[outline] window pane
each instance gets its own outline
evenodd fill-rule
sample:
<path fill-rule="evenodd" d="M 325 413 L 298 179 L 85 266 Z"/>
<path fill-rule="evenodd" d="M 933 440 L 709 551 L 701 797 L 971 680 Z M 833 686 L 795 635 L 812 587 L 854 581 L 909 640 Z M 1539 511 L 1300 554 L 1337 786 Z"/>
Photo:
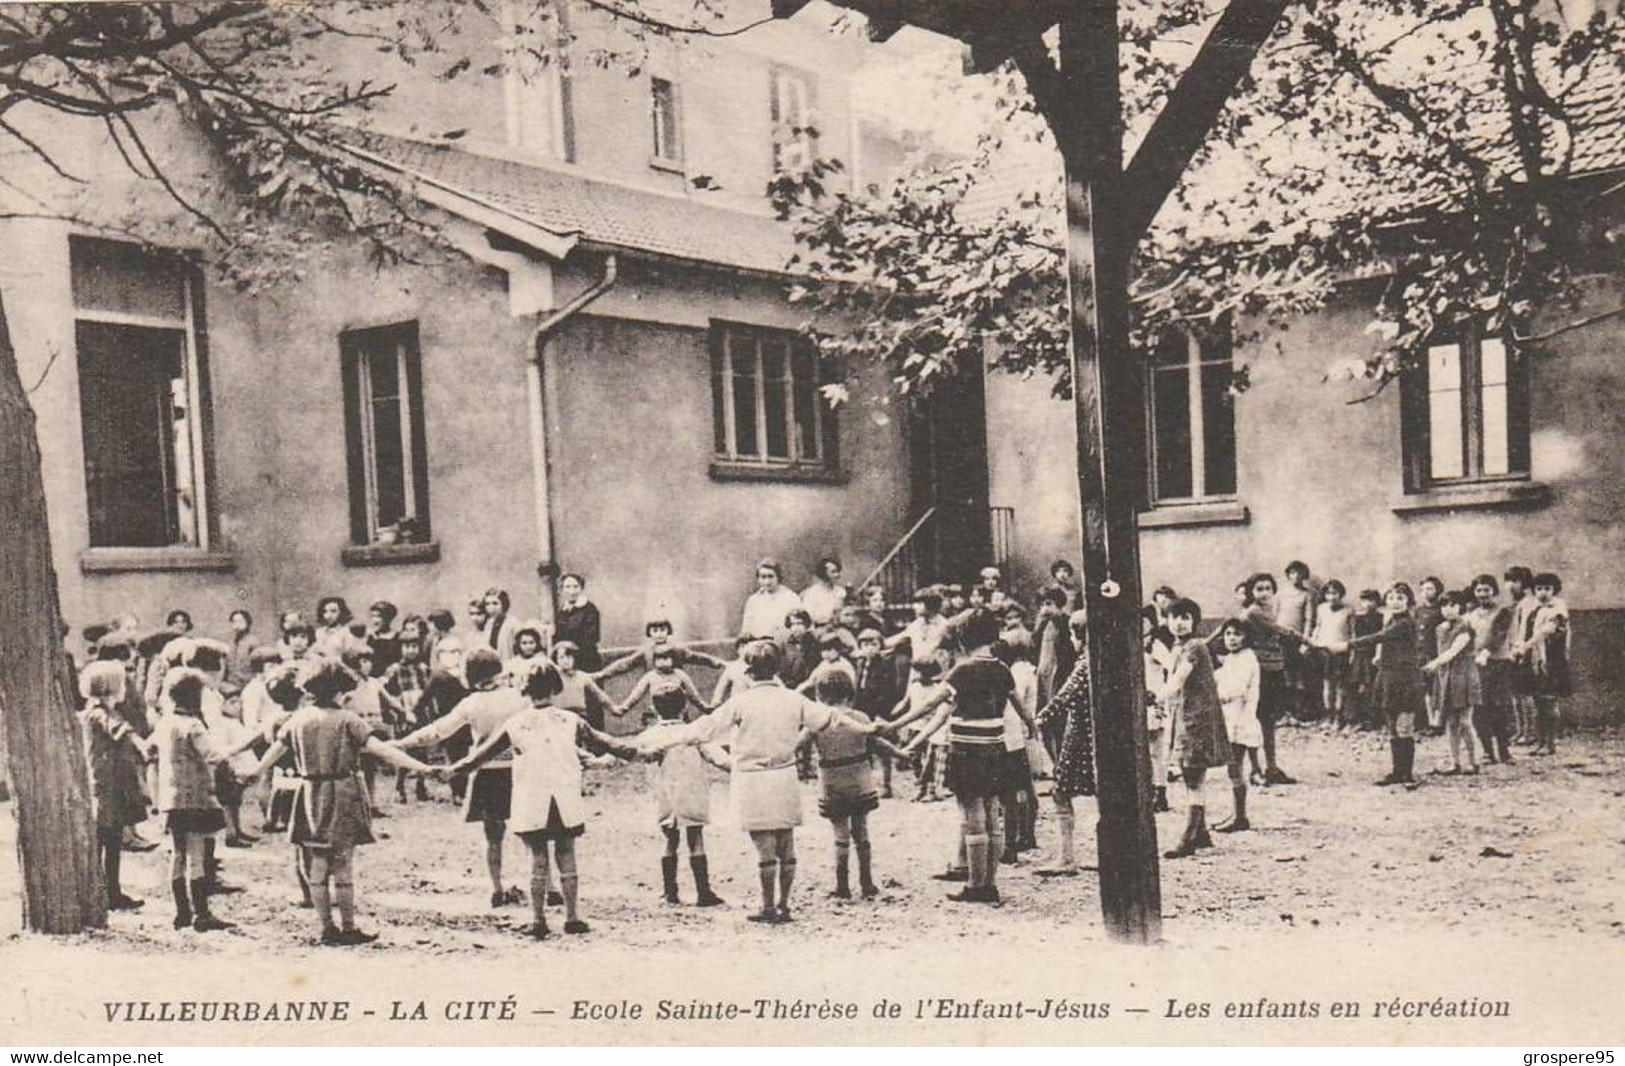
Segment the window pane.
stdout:
<path fill-rule="evenodd" d="M 398 398 L 379 399 L 375 396 L 372 403 L 374 482 L 376 494 L 375 526 L 382 527 L 397 523 L 406 513 L 406 477 L 400 405 Z"/>
<path fill-rule="evenodd" d="M 77 329 L 82 424 L 91 546 L 104 547 L 158 547 L 195 540 L 195 525 L 183 536 L 175 511 L 177 478 L 176 431 L 186 426 L 186 408 L 176 406 L 175 397 L 185 397 L 183 335 L 176 331 L 80 322 Z M 194 479 L 189 469 L 183 481 L 190 491 Z M 190 443 L 180 458 L 190 463 Z"/>
<path fill-rule="evenodd" d="M 1189 370 L 1181 369 L 1158 369 L 1153 374 L 1153 432 L 1155 451 L 1155 494 L 1158 499 L 1188 499 L 1194 491 L 1192 472 L 1192 446 L 1190 422 Z"/>
<path fill-rule="evenodd" d="M 1185 334 L 1175 334 L 1161 338 L 1153 354 L 1154 364 L 1159 367 L 1184 367 L 1190 360 L 1189 339 Z"/>
<path fill-rule="evenodd" d="M 150 253 L 133 244 L 86 238 L 72 238 L 70 245 L 73 301 L 77 309 L 164 318 L 182 324 L 186 318 L 184 274 L 175 260 Z"/>
<path fill-rule="evenodd" d="M 371 390 L 371 398 L 375 401 L 400 397 L 400 386 L 398 368 L 398 352 L 393 342 L 385 339 L 383 343 L 371 345 L 366 353 L 368 364 L 368 378 Z"/>
<path fill-rule="evenodd" d="M 725 355 L 720 352 L 714 352 L 711 369 L 711 381 L 713 408 L 714 448 L 716 455 L 727 455 L 726 425 L 727 421 L 725 385 Z"/>
<path fill-rule="evenodd" d="M 731 336 L 729 343 L 733 360 L 734 421 L 736 454 L 745 457 L 756 457 L 760 455 L 757 437 L 756 390 L 756 349 L 753 342 Z"/>
<path fill-rule="evenodd" d="M 1510 473 L 1508 401 L 1508 393 L 1506 384 L 1486 385 L 1482 394 L 1484 465 L 1483 473 L 1488 476 L 1499 476 Z"/>
<path fill-rule="evenodd" d="M 787 406 L 787 389 L 789 368 L 787 346 L 783 340 L 763 340 L 764 392 L 764 417 L 766 424 L 768 457 L 776 459 L 790 460 L 789 431 L 789 412 Z"/>
<path fill-rule="evenodd" d="M 1461 478 L 1465 473 L 1461 385 L 1460 349 L 1453 344 L 1433 347 L 1429 349 L 1428 407 L 1430 443 L 1430 476 L 1436 479 Z"/>
<path fill-rule="evenodd" d="M 1231 367 L 1228 362 L 1203 363 L 1201 370 L 1201 381 L 1203 412 L 1205 496 L 1230 495 L 1236 491 L 1236 463 L 1234 398 L 1230 392 Z"/>
<path fill-rule="evenodd" d="M 1507 384 L 1507 360 L 1504 342 L 1498 338 L 1486 338 L 1480 344 L 1481 376 L 1482 384 L 1486 386 Z"/>
<path fill-rule="evenodd" d="M 792 368 L 793 372 L 796 428 L 801 458 L 809 460 L 821 459 L 822 445 L 818 428 L 819 415 L 828 413 L 818 410 L 823 400 L 817 389 L 818 381 L 815 353 L 799 347 L 793 354 Z"/>
<path fill-rule="evenodd" d="M 653 152 L 659 158 L 675 160 L 680 158 L 680 146 L 678 133 L 675 91 L 671 81 L 654 77 L 651 81 L 651 98 L 653 133 Z"/>

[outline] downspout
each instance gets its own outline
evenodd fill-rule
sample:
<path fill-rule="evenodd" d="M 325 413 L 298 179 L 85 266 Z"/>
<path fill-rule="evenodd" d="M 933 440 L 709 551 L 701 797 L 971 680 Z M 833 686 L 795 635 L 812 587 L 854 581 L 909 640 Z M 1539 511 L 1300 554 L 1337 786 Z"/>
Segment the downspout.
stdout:
<path fill-rule="evenodd" d="M 531 357 L 527 364 L 527 388 L 538 558 L 537 572 L 544 585 L 545 620 L 551 622 L 556 614 L 556 589 L 557 565 L 554 558 L 544 394 L 546 345 L 548 338 L 570 319 L 616 285 L 618 278 L 618 264 L 614 254 L 605 258 L 603 273 L 598 281 L 559 308 L 539 320 L 533 336 Z"/>

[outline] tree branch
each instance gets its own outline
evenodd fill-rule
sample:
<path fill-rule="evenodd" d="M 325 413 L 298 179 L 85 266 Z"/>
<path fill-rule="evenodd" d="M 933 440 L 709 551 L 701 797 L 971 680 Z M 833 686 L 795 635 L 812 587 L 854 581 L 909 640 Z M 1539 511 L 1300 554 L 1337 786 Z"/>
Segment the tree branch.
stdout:
<path fill-rule="evenodd" d="M 1514 333 L 1513 338 L 1515 342 L 1523 344 L 1533 344 L 1548 341 L 1555 338 L 1611 319 L 1625 317 L 1625 306 L 1589 316 L 1537 334 L 1521 335 Z"/>

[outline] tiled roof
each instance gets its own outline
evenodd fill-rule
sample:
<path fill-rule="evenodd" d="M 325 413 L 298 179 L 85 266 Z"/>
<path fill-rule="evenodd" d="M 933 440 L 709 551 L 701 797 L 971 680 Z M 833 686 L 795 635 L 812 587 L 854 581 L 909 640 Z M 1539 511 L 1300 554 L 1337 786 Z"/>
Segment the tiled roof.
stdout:
<path fill-rule="evenodd" d="M 569 172 L 482 155 L 465 150 L 370 131 L 354 133 L 354 143 L 407 174 L 511 214 L 520 221 L 559 235 L 607 247 L 753 271 L 783 273 L 795 249 L 790 228 L 768 216 L 730 209 L 685 196 L 668 194 L 590 178 Z"/>

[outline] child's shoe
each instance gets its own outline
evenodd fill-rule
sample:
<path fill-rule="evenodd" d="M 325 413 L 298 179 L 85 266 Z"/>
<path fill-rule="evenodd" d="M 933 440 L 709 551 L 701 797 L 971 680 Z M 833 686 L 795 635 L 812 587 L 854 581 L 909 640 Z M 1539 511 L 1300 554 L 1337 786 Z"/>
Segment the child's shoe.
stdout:
<path fill-rule="evenodd" d="M 526 926 L 523 930 L 524 934 L 534 940 L 540 940 L 547 939 L 550 934 L 550 930 L 545 921 L 539 921 Z"/>
<path fill-rule="evenodd" d="M 935 880 L 951 882 L 968 882 L 968 869 L 963 867 L 950 867 L 939 874 L 931 875 Z"/>
<path fill-rule="evenodd" d="M 116 893 L 109 898 L 108 911 L 133 911 L 144 907 L 144 901 L 127 896 L 122 893 Z"/>
<path fill-rule="evenodd" d="M 567 920 L 563 927 L 565 933 L 573 935 L 585 934 L 590 931 L 590 926 L 585 922 L 579 919 Z"/>
<path fill-rule="evenodd" d="M 319 943 L 324 946 L 341 946 L 343 943 L 341 931 L 336 926 L 328 925 L 322 931 L 319 939 Z"/>
<path fill-rule="evenodd" d="M 879 894 L 879 889 L 872 881 L 864 880 L 860 886 L 860 897 L 866 900 L 877 898 Z"/>
<path fill-rule="evenodd" d="M 364 932 L 356 928 L 340 930 L 338 944 L 346 946 L 360 946 L 372 943 L 379 939 L 378 934 Z"/>

